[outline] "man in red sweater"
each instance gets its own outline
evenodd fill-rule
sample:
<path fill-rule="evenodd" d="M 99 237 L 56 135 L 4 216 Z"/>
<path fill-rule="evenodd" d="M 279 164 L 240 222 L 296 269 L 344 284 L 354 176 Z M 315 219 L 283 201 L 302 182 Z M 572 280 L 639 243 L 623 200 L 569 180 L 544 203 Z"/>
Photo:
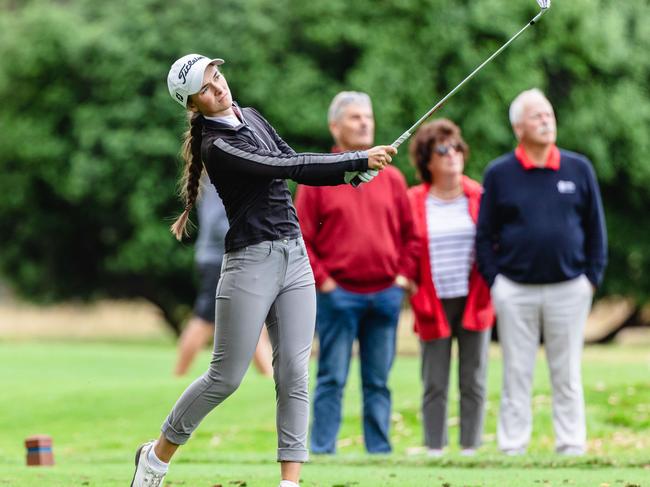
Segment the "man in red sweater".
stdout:
<path fill-rule="evenodd" d="M 356 188 L 349 185 L 330 187 L 298 186 L 295 204 L 315 278 L 317 290 L 317 332 L 319 339 L 319 359 L 311 438 L 311 451 L 317 454 L 334 454 L 340 424 L 343 392 L 346 383 L 354 341 L 358 339 L 363 393 L 363 425 L 365 446 L 369 453 L 386 453 L 391 451 L 389 428 L 391 413 L 391 396 L 387 385 L 389 372 L 395 355 L 397 323 L 404 292 L 411 284 L 416 272 L 419 250 L 404 177 L 396 168 L 389 166 L 369 182 Z M 370 98 L 365 93 L 341 92 L 332 101 L 328 114 L 330 131 L 335 141 L 335 151 L 366 150 L 374 144 L 374 120 Z"/>

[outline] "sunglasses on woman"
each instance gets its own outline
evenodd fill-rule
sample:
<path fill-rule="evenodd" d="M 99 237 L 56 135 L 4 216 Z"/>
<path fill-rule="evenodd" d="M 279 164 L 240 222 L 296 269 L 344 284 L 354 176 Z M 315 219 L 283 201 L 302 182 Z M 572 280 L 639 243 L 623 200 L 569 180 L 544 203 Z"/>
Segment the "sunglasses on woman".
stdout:
<path fill-rule="evenodd" d="M 452 148 L 456 153 L 462 152 L 462 145 L 458 143 L 454 143 L 456 144 L 447 144 L 449 145 L 442 144 L 436 145 L 433 150 L 438 155 L 442 156 L 447 155 L 450 151 Z"/>

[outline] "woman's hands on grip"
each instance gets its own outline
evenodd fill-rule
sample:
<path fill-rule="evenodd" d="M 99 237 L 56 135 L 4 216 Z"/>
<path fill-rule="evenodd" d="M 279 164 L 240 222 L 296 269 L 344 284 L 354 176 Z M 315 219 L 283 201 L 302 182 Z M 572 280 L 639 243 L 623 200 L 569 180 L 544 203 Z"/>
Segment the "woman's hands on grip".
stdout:
<path fill-rule="evenodd" d="M 368 150 L 368 168 L 372 170 L 380 170 L 387 166 L 392 160 L 392 156 L 397 155 L 397 149 L 389 145 L 385 146 L 375 146 Z"/>

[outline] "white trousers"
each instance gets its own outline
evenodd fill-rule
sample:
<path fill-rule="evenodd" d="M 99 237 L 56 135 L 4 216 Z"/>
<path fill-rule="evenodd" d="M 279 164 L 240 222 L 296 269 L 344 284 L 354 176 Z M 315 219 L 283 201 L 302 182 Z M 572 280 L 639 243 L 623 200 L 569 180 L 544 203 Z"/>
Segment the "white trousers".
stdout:
<path fill-rule="evenodd" d="M 581 361 L 584 327 L 591 305 L 593 290 L 591 283 L 584 275 L 568 281 L 550 284 L 519 284 L 499 274 L 490 290 L 497 317 L 498 333 L 503 355 L 503 383 L 497 431 L 498 446 L 502 451 L 510 453 L 524 453 L 531 438 L 532 428 L 531 396 L 536 355 L 540 341 L 540 333 L 543 333 L 545 350 L 549 368 L 552 388 L 553 420 L 556 439 L 556 449 L 559 453 L 576 454 L 584 453 L 586 444 L 585 410 L 581 374 Z"/>

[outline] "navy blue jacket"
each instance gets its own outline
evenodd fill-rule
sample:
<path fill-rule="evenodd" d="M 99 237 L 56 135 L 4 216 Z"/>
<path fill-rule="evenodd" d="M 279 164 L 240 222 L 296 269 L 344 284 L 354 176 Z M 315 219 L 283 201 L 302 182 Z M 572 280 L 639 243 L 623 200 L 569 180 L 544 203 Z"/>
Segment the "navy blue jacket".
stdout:
<path fill-rule="evenodd" d="M 560 149 L 560 166 L 558 170 L 546 168 L 525 169 L 512 152 L 492 162 L 484 174 L 484 192 L 481 203 L 476 238 L 478 268 L 491 287 L 498 273 L 519 283 L 536 284 L 554 283 L 573 279 L 584 273 L 595 287 L 601 283 L 607 259 L 607 241 L 602 204 L 598 184 L 590 161 L 584 156 Z"/>

